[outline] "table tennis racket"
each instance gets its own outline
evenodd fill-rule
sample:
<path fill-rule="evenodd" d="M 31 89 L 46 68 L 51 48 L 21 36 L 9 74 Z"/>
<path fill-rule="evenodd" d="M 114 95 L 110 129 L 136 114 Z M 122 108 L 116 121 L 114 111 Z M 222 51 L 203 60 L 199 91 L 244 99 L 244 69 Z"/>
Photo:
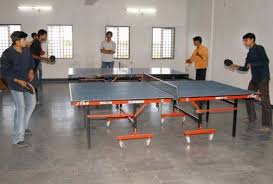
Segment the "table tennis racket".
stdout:
<path fill-rule="evenodd" d="M 225 59 L 224 62 L 225 66 L 230 67 L 232 64 L 233 66 L 233 61 L 229 59 Z"/>
<path fill-rule="evenodd" d="M 35 89 L 31 83 L 27 82 L 26 84 L 27 84 L 25 88 L 27 89 L 30 94 L 35 94 L 35 92 L 36 94 Z"/>
<path fill-rule="evenodd" d="M 43 63 L 50 64 L 52 65 L 56 63 L 56 57 L 52 55 L 52 56 L 49 57 L 49 61 L 48 61 L 44 59 L 41 60 Z"/>

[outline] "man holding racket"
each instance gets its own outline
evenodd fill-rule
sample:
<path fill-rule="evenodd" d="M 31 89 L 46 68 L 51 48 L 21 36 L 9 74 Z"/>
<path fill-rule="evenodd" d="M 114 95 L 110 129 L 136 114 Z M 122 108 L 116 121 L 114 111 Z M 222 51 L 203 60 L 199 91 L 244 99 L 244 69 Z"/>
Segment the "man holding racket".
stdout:
<path fill-rule="evenodd" d="M 185 61 L 187 62 L 185 63 L 190 64 L 195 63 L 196 73 L 196 80 L 206 80 L 206 73 L 208 65 L 208 49 L 203 45 L 202 44 L 202 38 L 199 36 L 197 36 L 193 38 L 193 41 L 194 45 L 196 48 L 193 52 L 191 57 Z"/>
<path fill-rule="evenodd" d="M 38 90 L 38 86 L 42 84 L 42 69 L 41 60 L 45 60 L 45 61 L 49 62 L 51 61 L 47 58 L 41 57 L 43 55 L 42 52 L 43 52 L 42 47 L 42 43 L 46 42 L 47 40 L 47 31 L 42 29 L 41 28 L 38 32 L 38 35 L 37 39 L 34 39 L 31 46 L 30 47 L 31 52 L 35 62 L 35 75 L 37 75 L 38 82 L 37 86 L 36 91 L 37 104 L 41 104 L 40 103 L 39 99 L 40 101 Z"/>
<path fill-rule="evenodd" d="M 16 31 L 11 34 L 12 45 L 7 49 L 3 53 L 1 59 L 1 70 L 3 77 L 7 84 L 12 96 L 15 103 L 15 109 L 14 124 L 12 142 L 14 144 L 21 148 L 29 145 L 25 143 L 24 139 L 26 135 L 30 135 L 32 134 L 29 128 L 29 121 L 32 114 L 36 106 L 36 102 L 35 91 L 30 83 L 34 80 L 34 73 L 35 63 L 32 57 L 30 50 L 27 46 L 27 34 L 21 31 Z"/>
<path fill-rule="evenodd" d="M 272 130 L 272 112 L 269 94 L 269 83 L 270 79 L 269 60 L 265 51 L 264 47 L 255 43 L 256 39 L 256 35 L 252 33 L 248 33 L 243 36 L 243 40 L 244 44 L 249 50 L 244 66 L 240 66 L 233 64 L 229 66 L 231 70 L 248 71 L 250 68 L 252 76 L 248 89 L 254 91 L 259 91 L 261 95 L 262 113 L 262 127 L 261 131 L 267 132 Z M 255 108 L 253 100 L 246 100 L 246 104 L 248 115 L 249 122 L 254 122 L 257 120 Z"/>

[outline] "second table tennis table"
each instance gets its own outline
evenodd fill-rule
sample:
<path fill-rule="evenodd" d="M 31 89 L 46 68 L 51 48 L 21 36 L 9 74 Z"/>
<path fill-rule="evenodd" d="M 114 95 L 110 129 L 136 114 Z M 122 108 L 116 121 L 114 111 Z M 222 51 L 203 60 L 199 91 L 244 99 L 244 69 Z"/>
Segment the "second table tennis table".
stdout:
<path fill-rule="evenodd" d="M 72 106 L 83 107 L 85 110 L 84 117 L 89 117 L 86 123 L 87 127 L 88 145 L 89 149 L 91 146 L 90 120 L 105 119 L 109 121 L 116 119 L 129 119 L 132 123 L 133 130 L 132 134 L 120 136 L 116 137 L 121 147 L 124 147 L 124 141 L 135 139 L 146 139 L 146 144 L 149 145 L 153 135 L 152 133 L 148 133 L 142 134 L 137 132 L 137 118 L 144 110 L 148 104 L 173 104 L 173 110 L 169 113 L 161 114 L 162 121 L 167 118 L 172 117 L 190 117 L 198 122 L 198 128 L 194 130 L 185 131 L 184 134 L 188 143 L 190 142 L 190 137 L 194 135 L 209 134 L 209 138 L 211 139 L 216 131 L 215 129 L 208 129 L 202 128 L 202 116 L 205 112 L 207 115 L 207 121 L 210 112 L 233 112 L 233 121 L 232 136 L 236 137 L 236 131 L 238 104 L 238 100 L 243 99 L 252 99 L 258 97 L 255 92 L 238 88 L 213 81 L 193 81 L 189 80 L 173 81 L 164 81 L 148 74 L 144 74 L 144 81 L 140 82 L 126 82 L 104 83 L 97 82 L 93 83 L 70 83 L 69 86 Z M 119 105 L 124 104 L 133 105 L 133 113 L 123 111 L 123 110 L 116 114 L 90 114 L 90 106 Z M 220 100 L 232 104 L 232 107 L 222 108 L 210 108 L 209 101 Z M 180 107 L 179 103 L 190 102 L 195 109 L 197 116 L 188 112 Z M 207 106 L 204 110 L 203 108 L 202 102 L 207 102 Z"/>
<path fill-rule="evenodd" d="M 91 81 L 108 81 L 109 77 L 112 81 L 123 80 L 121 79 L 130 80 L 141 80 L 144 73 L 151 75 L 158 78 L 171 80 L 174 79 L 186 79 L 190 76 L 188 74 L 180 71 L 169 68 L 69 68 L 68 71 L 68 77 L 70 80 Z"/>

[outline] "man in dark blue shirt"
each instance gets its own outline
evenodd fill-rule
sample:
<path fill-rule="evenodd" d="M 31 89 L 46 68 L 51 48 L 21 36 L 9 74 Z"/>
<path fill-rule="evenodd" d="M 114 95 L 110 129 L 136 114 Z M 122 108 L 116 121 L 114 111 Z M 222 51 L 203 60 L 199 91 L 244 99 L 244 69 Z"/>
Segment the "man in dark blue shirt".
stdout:
<path fill-rule="evenodd" d="M 249 33 L 243 36 L 243 40 L 246 47 L 250 49 L 247 55 L 246 61 L 244 66 L 232 65 L 230 69 L 236 69 L 242 71 L 248 71 L 250 68 L 252 76 L 248 89 L 254 91 L 259 91 L 261 95 L 262 113 L 262 131 L 271 131 L 272 127 L 272 112 L 269 94 L 269 83 L 270 79 L 269 60 L 265 51 L 264 47 L 255 43 L 256 38 L 253 33 Z M 246 100 L 246 104 L 249 120 L 251 122 L 255 122 L 257 119 L 253 100 Z"/>
<path fill-rule="evenodd" d="M 29 129 L 29 121 L 32 114 L 35 108 L 36 104 L 36 99 L 35 94 L 28 93 L 28 88 L 27 83 L 33 82 L 35 76 L 34 73 L 35 63 L 33 59 L 29 49 L 27 46 L 27 39 L 26 41 L 27 34 L 21 31 L 16 31 L 11 34 L 12 46 L 11 46 L 3 52 L 1 59 L 1 70 L 3 77 L 6 82 L 14 100 L 15 104 L 15 108 L 14 125 L 12 141 L 14 145 L 15 144 L 19 147 L 28 147 L 24 140 L 25 135 L 31 135 L 31 131 Z"/>

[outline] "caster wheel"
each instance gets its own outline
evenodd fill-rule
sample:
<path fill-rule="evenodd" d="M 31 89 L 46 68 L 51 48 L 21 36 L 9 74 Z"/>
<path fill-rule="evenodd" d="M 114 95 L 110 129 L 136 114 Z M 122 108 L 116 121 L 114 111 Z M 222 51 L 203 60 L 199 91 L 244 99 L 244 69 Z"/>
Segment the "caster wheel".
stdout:
<path fill-rule="evenodd" d="M 209 140 L 212 141 L 214 137 L 214 134 L 210 134 L 209 136 Z"/>
<path fill-rule="evenodd" d="M 125 145 L 123 141 L 119 141 L 119 144 L 120 148 L 124 149 L 125 147 Z"/>
<path fill-rule="evenodd" d="M 109 127 L 111 123 L 111 121 L 109 119 L 106 123 L 106 126 Z"/>
<path fill-rule="evenodd" d="M 147 139 L 146 142 L 146 146 L 150 146 L 151 140 L 152 139 Z"/>
<path fill-rule="evenodd" d="M 189 145 L 191 142 L 191 140 L 189 136 L 184 137 L 186 138 L 186 141 Z"/>
<path fill-rule="evenodd" d="M 165 119 L 163 117 L 161 120 L 161 124 L 164 124 Z"/>

